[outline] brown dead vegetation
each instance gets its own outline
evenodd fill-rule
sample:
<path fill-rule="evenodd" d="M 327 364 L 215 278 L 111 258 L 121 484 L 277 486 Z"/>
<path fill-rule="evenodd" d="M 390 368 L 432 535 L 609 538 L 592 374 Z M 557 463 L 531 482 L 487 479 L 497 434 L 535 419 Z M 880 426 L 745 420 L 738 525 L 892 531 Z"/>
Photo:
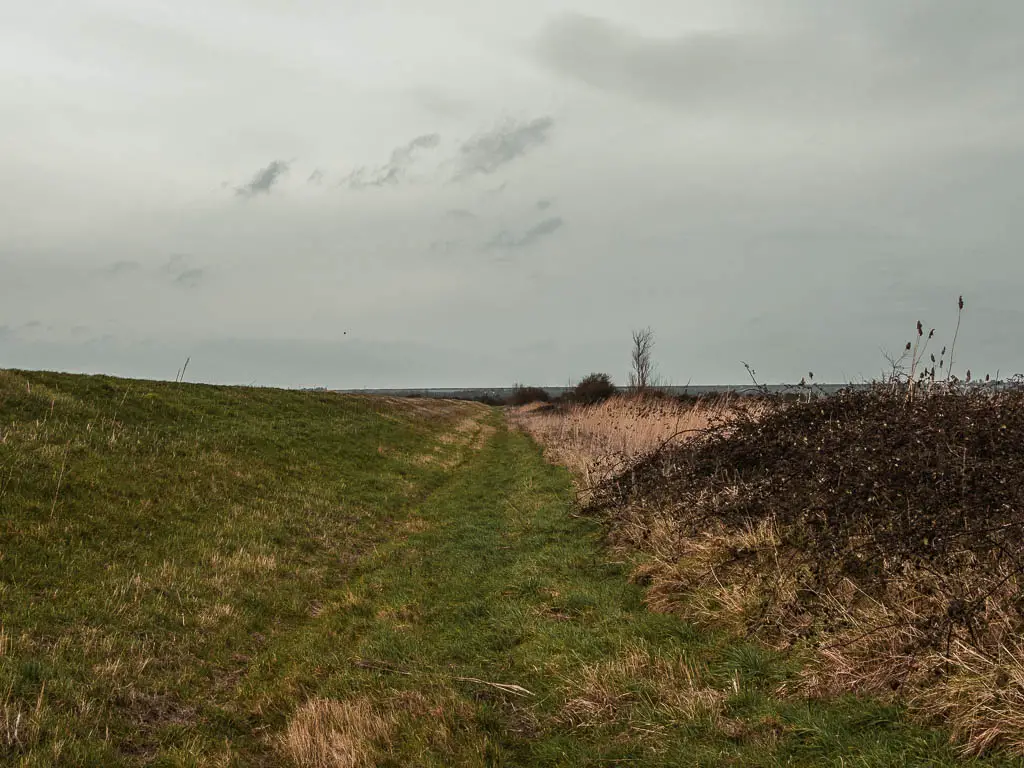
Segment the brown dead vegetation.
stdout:
<path fill-rule="evenodd" d="M 852 390 L 834 396 L 737 407 L 735 402 L 651 408 L 615 400 L 595 408 L 520 410 L 512 419 L 544 444 L 551 457 L 575 469 L 587 493 L 588 509 L 609 519 L 615 545 L 645 555 L 634 577 L 649 587 L 647 599 L 652 608 L 676 613 L 801 654 L 807 661 L 800 679 L 785 686 L 790 691 L 822 696 L 857 691 L 902 701 L 923 718 L 945 722 L 970 751 L 981 752 L 998 745 L 1024 755 L 1024 469 L 1024 392 L 1016 387 L 967 386 L 955 383 L 915 390 L 891 386 Z M 605 712 L 601 697 L 583 697 L 579 711 Z M 594 468 L 617 467 L 610 475 Z"/>
<path fill-rule="evenodd" d="M 663 397 L 637 395 L 615 397 L 594 405 L 571 404 L 555 406 L 537 403 L 509 410 L 511 424 L 531 435 L 543 447 L 549 459 L 572 469 L 584 493 L 621 471 L 638 458 L 666 445 L 679 444 L 740 407 L 738 399 L 725 396 L 689 402 Z M 741 407 L 755 407 L 751 401 Z"/>
<path fill-rule="evenodd" d="M 723 718 L 723 704 L 729 692 L 709 686 L 706 681 L 707 670 L 688 659 L 681 657 L 666 658 L 654 654 L 646 647 L 634 647 L 625 650 L 614 659 L 584 666 L 575 680 L 566 681 L 569 694 L 561 713 L 562 720 L 571 727 L 590 728 L 617 724 L 636 729 L 648 728 L 652 721 L 692 721 L 703 719 L 715 722 Z"/>
<path fill-rule="evenodd" d="M 280 741 L 281 750 L 295 764 L 301 768 L 367 768 L 376 764 L 376 758 L 386 750 L 394 725 L 393 719 L 382 714 L 367 700 L 359 699 L 348 701 L 315 698 L 308 701 L 296 711 Z"/>

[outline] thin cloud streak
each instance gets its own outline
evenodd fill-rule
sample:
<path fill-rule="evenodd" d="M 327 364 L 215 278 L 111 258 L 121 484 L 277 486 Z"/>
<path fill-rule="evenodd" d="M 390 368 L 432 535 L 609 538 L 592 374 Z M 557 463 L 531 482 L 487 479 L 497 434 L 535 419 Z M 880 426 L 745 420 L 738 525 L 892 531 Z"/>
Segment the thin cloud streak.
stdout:
<path fill-rule="evenodd" d="M 290 167 L 290 162 L 275 160 L 257 172 L 250 182 L 236 189 L 236 195 L 245 198 L 251 198 L 261 194 L 265 195 L 270 193 L 271 189 L 278 183 L 282 176 L 286 174 Z"/>
<path fill-rule="evenodd" d="M 490 175 L 548 142 L 555 123 L 554 117 L 545 116 L 523 123 L 508 120 L 491 130 L 479 134 L 461 144 L 456 162 L 457 166 L 455 179 L 460 180 L 476 175 Z"/>
<path fill-rule="evenodd" d="M 522 249 L 531 247 L 541 240 L 555 233 L 565 225 L 565 221 L 560 217 L 551 217 L 540 222 L 530 228 L 522 235 L 516 236 L 506 230 L 500 231 L 486 246 L 490 248 L 515 249 Z"/>
<path fill-rule="evenodd" d="M 413 139 L 407 144 L 394 149 L 388 162 L 378 167 L 361 167 L 351 172 L 341 183 L 350 189 L 357 190 L 396 184 L 405 179 L 407 172 L 417 159 L 421 150 L 431 150 L 440 146 L 440 136 L 435 133 L 422 135 Z"/>

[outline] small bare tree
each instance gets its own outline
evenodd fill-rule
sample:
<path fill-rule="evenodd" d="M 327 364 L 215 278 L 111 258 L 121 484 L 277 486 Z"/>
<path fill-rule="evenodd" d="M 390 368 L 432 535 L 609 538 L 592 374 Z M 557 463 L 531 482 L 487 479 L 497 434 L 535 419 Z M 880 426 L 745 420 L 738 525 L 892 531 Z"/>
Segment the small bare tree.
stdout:
<path fill-rule="evenodd" d="M 652 352 L 654 344 L 653 331 L 650 327 L 632 331 L 631 372 L 629 378 L 630 386 L 640 392 L 647 390 L 652 383 L 653 373 L 653 365 Z"/>

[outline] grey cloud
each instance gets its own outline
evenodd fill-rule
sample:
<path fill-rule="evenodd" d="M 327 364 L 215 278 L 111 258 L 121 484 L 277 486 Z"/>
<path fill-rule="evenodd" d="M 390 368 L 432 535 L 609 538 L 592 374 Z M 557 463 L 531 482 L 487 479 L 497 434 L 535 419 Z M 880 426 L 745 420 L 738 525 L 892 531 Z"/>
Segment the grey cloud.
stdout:
<path fill-rule="evenodd" d="M 438 240 L 430 243 L 430 251 L 437 253 L 450 253 L 458 249 L 461 245 L 461 241 L 457 240 Z"/>
<path fill-rule="evenodd" d="M 517 247 L 526 247 L 531 245 L 540 239 L 554 233 L 564 226 L 564 220 L 559 217 L 552 217 L 541 222 L 527 231 L 517 244 Z"/>
<path fill-rule="evenodd" d="M 563 227 L 565 223 L 561 217 L 551 217 L 540 222 L 529 229 L 521 235 L 515 235 L 505 230 L 497 234 L 486 246 L 492 248 L 528 248 L 547 236 L 551 235 Z"/>
<path fill-rule="evenodd" d="M 432 87 L 422 86 L 409 89 L 409 93 L 416 102 L 427 111 L 441 118 L 451 118 L 463 116 L 469 111 L 470 105 L 468 101 L 452 96 L 446 92 Z"/>
<path fill-rule="evenodd" d="M 545 199 L 541 199 L 536 202 L 536 208 L 541 211 L 544 211 L 551 207 L 553 203 L 551 200 Z"/>
<path fill-rule="evenodd" d="M 413 139 L 405 149 L 407 153 L 411 153 L 411 151 L 417 148 L 428 148 L 426 149 L 436 148 L 440 142 L 440 136 L 437 134 L 426 134 Z"/>
<path fill-rule="evenodd" d="M 8 324 L 0 325 L 0 340 L 18 341 L 26 338 L 30 335 L 22 332 L 35 328 L 26 323 L 19 326 L 12 326 Z M 36 325 L 41 327 L 41 323 Z"/>
<path fill-rule="evenodd" d="M 130 260 L 118 260 L 105 267 L 101 271 L 108 274 L 123 274 L 139 270 L 141 266 L 138 262 Z"/>
<path fill-rule="evenodd" d="M 260 194 L 268 194 L 272 188 L 289 169 L 291 163 L 284 161 L 274 160 L 267 166 L 257 172 L 249 183 L 236 189 L 236 195 L 248 198 Z"/>
<path fill-rule="evenodd" d="M 181 254 L 172 254 L 162 268 L 165 273 L 177 275 L 186 269 L 185 265 L 186 257 Z"/>
<path fill-rule="evenodd" d="M 312 184 L 321 184 L 324 178 L 324 172 L 320 169 L 315 169 L 310 175 L 307 180 L 307 183 Z"/>
<path fill-rule="evenodd" d="M 477 174 L 490 174 L 547 142 L 555 121 L 551 116 L 545 116 L 523 123 L 508 120 L 491 131 L 479 134 L 463 143 L 459 150 L 457 180 Z"/>
<path fill-rule="evenodd" d="M 539 59 L 551 69 L 598 88 L 693 109 L 703 107 L 745 108 L 758 106 L 782 110 L 848 110 L 886 106 L 899 110 L 913 104 L 939 106 L 953 97 L 966 96 L 991 105 L 1022 102 L 1011 81 L 1024 63 L 1024 38 L 1012 31 L 1024 27 L 1024 4 L 1009 1 L 973 4 L 944 0 L 909 4 L 870 2 L 847 5 L 827 14 L 803 0 L 795 4 L 806 12 L 785 20 L 785 13 L 765 14 L 761 22 L 726 32 L 697 32 L 675 37 L 647 37 L 595 17 L 571 13 L 556 18 L 545 27 L 536 45 Z"/>
<path fill-rule="evenodd" d="M 438 147 L 440 143 L 440 137 L 437 133 L 418 136 L 405 145 L 394 149 L 388 162 L 378 167 L 362 167 L 352 171 L 340 184 L 347 185 L 351 189 L 357 190 L 369 187 L 380 187 L 391 184 L 396 184 L 404 178 L 407 171 L 413 164 L 417 158 L 418 150 L 429 150 Z"/>
<path fill-rule="evenodd" d="M 185 270 L 176 276 L 174 280 L 176 285 L 189 289 L 198 287 L 202 280 L 205 273 L 203 269 L 191 268 Z"/>
<path fill-rule="evenodd" d="M 446 212 L 447 217 L 462 220 L 472 220 L 478 218 L 475 214 L 466 209 L 451 209 Z"/>
<path fill-rule="evenodd" d="M 189 266 L 187 258 L 180 254 L 173 254 L 163 266 L 162 271 L 171 277 L 172 282 L 177 286 L 190 289 L 198 287 L 205 276 L 205 270 Z"/>
<path fill-rule="evenodd" d="M 8 327 L 9 336 L 13 339 L 36 339 L 53 332 L 55 328 L 53 324 L 47 323 L 37 320 L 32 320 L 16 326 Z"/>
<path fill-rule="evenodd" d="M 513 247 L 517 239 L 514 235 L 507 230 L 501 230 L 489 241 L 485 244 L 485 248 L 508 248 Z"/>

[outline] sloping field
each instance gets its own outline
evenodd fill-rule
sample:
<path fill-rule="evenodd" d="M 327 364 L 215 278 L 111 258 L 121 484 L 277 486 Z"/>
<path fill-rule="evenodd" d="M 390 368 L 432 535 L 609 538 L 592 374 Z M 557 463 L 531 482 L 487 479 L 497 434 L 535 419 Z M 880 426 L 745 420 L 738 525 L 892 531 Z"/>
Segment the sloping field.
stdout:
<path fill-rule="evenodd" d="M 121 381 L 107 378 L 0 372 L 0 704 L 0 754 L 38 764 L 143 764 L 160 757 L 173 764 L 196 757 L 243 755 L 240 765 L 275 752 L 274 739 L 325 660 L 287 650 L 289 644 L 333 613 L 352 610 L 349 586 L 359 559 L 381 543 L 403 535 L 412 509 L 449 479 L 452 467 L 466 460 L 480 441 L 488 409 L 475 405 Z"/>
<path fill-rule="evenodd" d="M 0 372 L 0 764 L 35 766 L 710 765 L 961 765 L 945 734 L 906 723 L 900 708 L 849 697 L 820 702 L 774 693 L 793 671 L 772 651 L 644 609 L 642 588 L 627 582 L 628 563 L 610 563 L 599 524 L 574 514 L 569 473 L 546 463 L 528 437 L 505 429 L 499 413 L 475 404 L 144 382 L 38 373 Z"/>

